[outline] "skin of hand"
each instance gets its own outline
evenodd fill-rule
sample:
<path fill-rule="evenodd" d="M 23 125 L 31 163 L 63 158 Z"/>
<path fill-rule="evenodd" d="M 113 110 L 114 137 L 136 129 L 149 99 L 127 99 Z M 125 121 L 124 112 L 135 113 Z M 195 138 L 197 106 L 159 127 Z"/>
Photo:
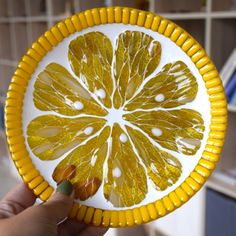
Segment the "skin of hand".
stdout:
<path fill-rule="evenodd" d="M 63 181 L 57 188 L 55 192 L 47 202 L 39 205 L 34 205 L 36 198 L 32 192 L 27 187 L 23 182 L 8 193 L 0 202 L 0 235 L 3 236 L 101 236 L 105 234 L 107 230 L 106 228 L 102 228 L 94 227 L 79 223 L 67 218 L 68 215 L 73 203 L 73 185 L 68 181 Z"/>

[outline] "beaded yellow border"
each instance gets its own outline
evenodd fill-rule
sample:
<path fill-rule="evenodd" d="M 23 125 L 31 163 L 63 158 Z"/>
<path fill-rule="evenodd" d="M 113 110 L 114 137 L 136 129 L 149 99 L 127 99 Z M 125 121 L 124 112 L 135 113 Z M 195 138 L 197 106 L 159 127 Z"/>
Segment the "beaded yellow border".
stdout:
<path fill-rule="evenodd" d="M 211 105 L 211 120 L 209 136 L 202 156 L 195 168 L 180 186 L 161 199 L 149 204 L 133 209 L 116 211 L 104 210 L 86 206 L 75 203 L 70 213 L 70 217 L 96 226 L 113 227 L 123 227 L 137 225 L 156 219 L 165 215 L 179 207 L 197 192 L 212 172 L 218 160 L 223 146 L 227 122 L 227 105 L 220 77 L 214 65 L 196 40 L 184 30 L 172 22 L 156 14 L 151 13 L 134 9 L 119 7 L 110 7 L 104 8 L 94 9 L 79 13 L 58 23 L 41 36 L 32 46 L 22 58 L 13 76 L 7 95 L 5 110 L 5 120 L 7 139 L 12 158 L 18 170 L 24 181 L 28 186 L 41 200 L 46 201 L 50 196 L 54 190 L 40 174 L 33 164 L 25 145 L 22 129 L 22 109 L 25 90 L 32 74 L 43 57 L 55 46 L 64 39 L 75 32 L 97 25 L 111 23 L 121 23 L 141 26 L 161 34 L 170 39 L 184 51 L 191 59 L 201 74 L 205 84 Z"/>

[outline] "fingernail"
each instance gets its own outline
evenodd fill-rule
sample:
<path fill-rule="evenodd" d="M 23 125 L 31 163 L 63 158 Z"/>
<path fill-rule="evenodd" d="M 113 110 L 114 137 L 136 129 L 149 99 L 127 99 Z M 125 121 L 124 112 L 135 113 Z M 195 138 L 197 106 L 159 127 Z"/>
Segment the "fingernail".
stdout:
<path fill-rule="evenodd" d="M 70 196 L 73 190 L 73 186 L 70 181 L 66 180 L 64 180 L 64 181 L 60 183 L 57 187 L 56 192 L 58 192 L 65 195 Z"/>

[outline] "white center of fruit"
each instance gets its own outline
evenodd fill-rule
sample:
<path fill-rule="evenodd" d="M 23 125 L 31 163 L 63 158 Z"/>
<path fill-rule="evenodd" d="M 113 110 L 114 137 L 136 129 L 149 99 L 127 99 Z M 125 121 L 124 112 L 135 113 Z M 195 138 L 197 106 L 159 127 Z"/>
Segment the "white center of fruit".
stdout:
<path fill-rule="evenodd" d="M 124 124 L 124 121 L 122 117 L 124 113 L 122 109 L 118 109 L 112 108 L 110 109 L 108 109 L 108 116 L 107 114 L 106 118 L 108 125 L 112 126 L 114 123 L 123 124 Z"/>

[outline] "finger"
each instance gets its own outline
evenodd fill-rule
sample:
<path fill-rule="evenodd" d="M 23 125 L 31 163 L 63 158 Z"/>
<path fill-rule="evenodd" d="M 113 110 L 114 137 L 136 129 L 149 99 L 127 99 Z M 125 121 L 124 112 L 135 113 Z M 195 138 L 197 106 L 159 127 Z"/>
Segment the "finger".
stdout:
<path fill-rule="evenodd" d="M 56 224 L 60 222 L 66 218 L 73 204 L 73 196 L 72 191 L 73 193 L 73 188 L 72 184 L 68 181 L 63 181 L 58 187 L 56 191 L 53 195 L 46 203 L 36 206 L 31 209 L 31 214 L 35 215 L 46 222 L 46 221 L 50 224 Z"/>
<path fill-rule="evenodd" d="M 103 236 L 108 230 L 108 228 L 96 227 L 88 226 L 90 227 L 87 227 L 82 231 L 75 236 Z"/>
<path fill-rule="evenodd" d="M 1 200 L 0 205 L 0 218 L 7 218 L 17 214 L 21 212 L 30 206 L 32 206 L 34 203 L 36 199 L 36 198 L 29 188 L 23 183 L 22 183 L 18 185 L 12 190 Z"/>
<path fill-rule="evenodd" d="M 74 235 L 73 236 L 78 234 L 78 233 L 82 231 L 87 227 L 88 227 L 88 225 L 81 223 L 80 223 L 77 221 L 69 219 L 67 219 L 67 220 L 63 222 L 63 223 L 59 225 L 58 230 L 58 235 L 60 236 L 64 235 L 64 232 L 67 232 L 69 236 L 70 235 Z"/>
<path fill-rule="evenodd" d="M 102 235 L 104 235 L 108 229 L 109 228 L 98 228 L 87 225 L 74 220 L 69 219 L 67 220 L 61 224 L 60 225 L 58 229 L 58 236 L 64 236 L 66 232 L 69 235 L 74 236 L 79 235 L 81 236 L 83 232 L 84 236 L 85 235 L 89 232 L 92 236 L 93 234 L 97 236 Z"/>
<path fill-rule="evenodd" d="M 60 225 L 58 229 L 58 236 L 64 236 L 65 234 L 66 233 L 71 236 L 77 236 L 75 235 L 84 236 L 84 235 L 88 236 L 92 235 L 93 236 L 98 236 L 103 235 L 107 232 L 108 228 L 104 228 L 94 227 L 87 225 L 83 223 L 80 223 L 74 220 L 69 219 L 67 220 L 61 224 Z"/>

